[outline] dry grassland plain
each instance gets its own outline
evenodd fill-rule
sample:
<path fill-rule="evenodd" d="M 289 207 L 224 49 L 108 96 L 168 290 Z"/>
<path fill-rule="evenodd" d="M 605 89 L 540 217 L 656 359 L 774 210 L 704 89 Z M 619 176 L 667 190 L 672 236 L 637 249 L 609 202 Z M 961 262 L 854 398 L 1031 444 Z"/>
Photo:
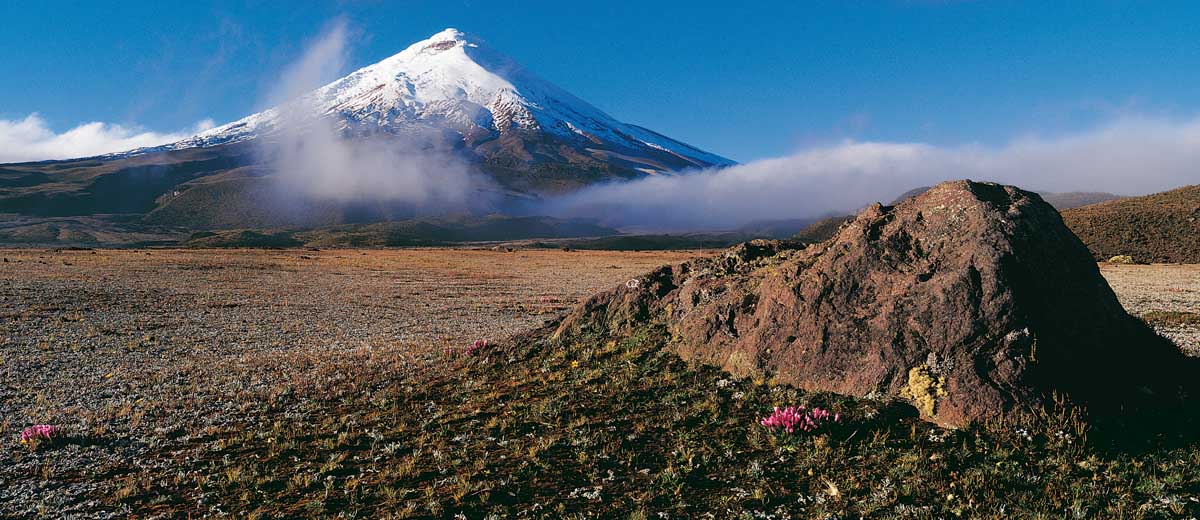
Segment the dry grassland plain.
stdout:
<path fill-rule="evenodd" d="M 0 469 L 0 516 L 104 511 L 95 498 L 132 488 L 121 479 L 142 464 L 167 464 L 141 460 L 141 456 L 241 424 L 276 421 L 279 417 L 257 417 L 254 404 L 284 394 L 294 397 L 319 396 L 388 384 L 415 370 L 432 370 L 444 349 L 463 347 L 476 340 L 497 340 L 544 324 L 587 296 L 662 265 L 702 255 L 703 251 L 643 252 L 441 249 L 369 250 L 0 250 Z M 1143 317 L 1193 355 L 1200 353 L 1200 266 L 1123 266 L 1102 264 L 1101 270 L 1130 312 Z M 106 439 L 105 443 L 80 442 L 52 452 L 31 453 L 15 440 L 22 427 L 39 423 L 59 424 L 84 439 Z"/>
<path fill-rule="evenodd" d="M 461 347 L 477 340 L 495 340 L 541 325 L 582 298 L 663 264 L 679 262 L 703 253 L 697 251 L 629 252 L 539 250 L 502 251 L 463 249 L 341 250 L 2 250 L 0 256 L 0 429 L 4 434 L 0 466 L 0 517 L 46 499 L 69 510 L 76 495 L 91 495 L 103 482 L 89 477 L 48 493 L 31 475 L 43 467 L 25 454 L 13 433 L 32 423 L 54 423 L 88 436 L 126 441 L 71 451 L 73 460 L 59 461 L 59 467 L 90 468 L 98 475 L 119 474 L 131 458 L 172 438 L 246 419 L 244 404 L 272 391 L 321 391 L 354 373 L 359 385 L 375 384 L 388 373 L 418 369 L 447 347 Z"/>

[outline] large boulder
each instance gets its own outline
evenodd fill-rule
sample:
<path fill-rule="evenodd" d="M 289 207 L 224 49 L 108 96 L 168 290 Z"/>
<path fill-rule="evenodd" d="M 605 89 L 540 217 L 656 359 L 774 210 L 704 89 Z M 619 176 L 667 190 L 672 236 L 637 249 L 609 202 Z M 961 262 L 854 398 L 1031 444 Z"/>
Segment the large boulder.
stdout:
<path fill-rule="evenodd" d="M 1121 411 L 1143 402 L 1175 399 L 1180 391 L 1166 374 L 1180 367 L 1180 351 L 1123 310 L 1086 248 L 1063 223 L 1058 212 L 1036 194 L 1013 187 L 967 181 L 946 182 L 893 207 L 873 205 L 851 220 L 829 241 L 809 246 L 798 243 L 756 241 L 739 245 L 717 256 L 662 268 L 583 303 L 563 320 L 554 335 L 560 338 L 590 334 L 619 335 L 656 322 L 671 330 L 671 347 L 684 359 L 720 366 L 735 375 L 769 379 L 807 389 L 861 396 L 888 395 L 911 401 L 923 417 L 949 427 L 972 421 L 1035 413 L 1059 397 L 1083 404 L 1096 413 Z"/>

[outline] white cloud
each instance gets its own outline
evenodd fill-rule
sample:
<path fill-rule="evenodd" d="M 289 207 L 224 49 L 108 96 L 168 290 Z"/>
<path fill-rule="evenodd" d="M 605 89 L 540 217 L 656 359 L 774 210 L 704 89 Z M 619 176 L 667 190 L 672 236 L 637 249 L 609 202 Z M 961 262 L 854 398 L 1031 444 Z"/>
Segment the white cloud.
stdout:
<path fill-rule="evenodd" d="M 137 148 L 159 145 L 177 141 L 213 127 L 213 120 L 205 119 L 192 128 L 181 132 L 161 133 L 101 122 L 92 122 L 81 124 L 61 133 L 54 132 L 39 114 L 33 113 L 20 120 L 10 120 L 0 119 L 0 163 L 76 158 L 130 150 Z"/>
<path fill-rule="evenodd" d="M 321 108 L 306 93 L 336 77 L 344 66 L 349 34 L 346 21 L 338 19 L 307 46 L 302 56 L 285 70 L 269 98 L 283 103 L 277 107 L 282 130 L 271 138 L 258 141 L 263 157 L 273 158 L 279 187 L 305 197 L 342 202 L 385 202 L 403 205 L 414 214 L 444 214 L 489 207 L 494 186 L 489 179 L 479 174 L 466 162 L 436 140 L 417 135 L 395 136 L 386 135 L 342 137 L 337 120 L 325 117 Z"/>
<path fill-rule="evenodd" d="M 596 186 L 549 202 L 546 211 L 555 215 L 604 217 L 612 224 L 665 230 L 728 229 L 753 220 L 803 218 L 845 212 L 878 201 L 887 202 L 909 189 L 952 179 L 990 180 L 1039 191 L 1101 191 L 1130 195 L 1150 193 L 1200 182 L 1200 118 L 1182 121 L 1126 117 L 1082 133 L 1054 138 L 1022 137 L 1000 147 L 969 146 L 943 147 L 920 143 L 846 141 L 836 145 L 810 149 L 785 157 L 757 161 L 733 167 L 677 176 L 658 176 L 627 182 Z"/>
<path fill-rule="evenodd" d="M 347 22 L 340 18 L 329 24 L 320 36 L 309 43 L 301 57 L 283 70 L 268 97 L 272 103 L 280 104 L 292 101 L 338 77 L 344 68 L 347 58 L 349 32 Z"/>

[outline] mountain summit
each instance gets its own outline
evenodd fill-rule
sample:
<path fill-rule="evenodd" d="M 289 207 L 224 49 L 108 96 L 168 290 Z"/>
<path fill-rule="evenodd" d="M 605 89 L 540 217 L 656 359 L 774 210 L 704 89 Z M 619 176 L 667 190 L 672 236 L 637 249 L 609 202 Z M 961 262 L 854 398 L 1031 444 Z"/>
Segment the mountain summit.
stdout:
<path fill-rule="evenodd" d="M 451 144 L 461 145 L 486 163 L 497 167 L 522 169 L 548 165 L 569 165 L 584 170 L 603 170 L 622 177 L 734 164 L 728 159 L 704 151 L 639 126 L 623 123 L 575 96 L 542 79 L 507 56 L 495 50 L 477 38 L 450 27 L 412 45 L 400 53 L 363 68 L 288 103 L 213 129 L 162 148 L 169 150 L 211 146 L 268 136 L 280 130 L 284 113 L 292 106 L 302 106 L 306 113 L 333 119 L 345 137 L 377 133 L 435 135 L 448 132 Z"/>
<path fill-rule="evenodd" d="M 0 169 L 0 206 L 10 213 L 40 217 L 116 215 L 148 224 L 195 229 L 299 226 L 303 227 L 402 219 L 414 216 L 524 212 L 538 200 L 597 183 L 734 164 L 730 161 L 638 126 L 622 122 L 538 76 L 474 36 L 448 28 L 388 58 L 266 110 L 168 145 L 91 158 L 8 165 Z M 437 160 L 416 160 L 428 150 Z"/>

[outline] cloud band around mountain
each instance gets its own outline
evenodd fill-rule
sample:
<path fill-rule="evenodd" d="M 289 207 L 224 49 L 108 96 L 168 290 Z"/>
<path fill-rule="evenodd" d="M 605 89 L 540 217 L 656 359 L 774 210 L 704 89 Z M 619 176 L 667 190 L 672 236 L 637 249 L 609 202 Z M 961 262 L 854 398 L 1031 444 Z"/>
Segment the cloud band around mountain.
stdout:
<path fill-rule="evenodd" d="M 598 185 L 548 202 L 544 210 L 556 216 L 599 217 L 610 224 L 661 230 L 696 230 L 729 229 L 751 221 L 813 217 L 844 213 L 876 201 L 886 202 L 909 189 L 951 179 L 967 178 L 1000 182 L 1040 191 L 1101 191 L 1134 196 L 1200 182 L 1200 118 L 1182 121 L 1127 118 L 1085 132 L 1053 138 L 1033 137 L 1018 138 L 1001 147 L 969 146 L 946 147 L 920 143 L 848 141 L 830 146 L 808 149 L 786 157 L 760 160 L 729 168 L 706 170 L 685 175 L 649 177 L 633 181 Z"/>

